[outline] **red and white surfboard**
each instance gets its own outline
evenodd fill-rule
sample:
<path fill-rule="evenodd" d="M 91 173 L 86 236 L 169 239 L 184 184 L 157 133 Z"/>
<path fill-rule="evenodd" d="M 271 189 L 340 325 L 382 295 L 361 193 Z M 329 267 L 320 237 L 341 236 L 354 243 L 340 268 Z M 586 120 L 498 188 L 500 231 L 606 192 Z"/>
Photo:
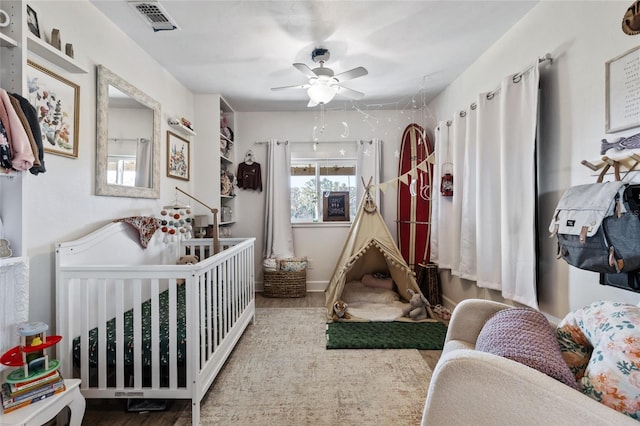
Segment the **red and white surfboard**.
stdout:
<path fill-rule="evenodd" d="M 430 206 L 433 170 L 433 165 L 429 163 L 427 167 L 417 168 L 433 151 L 433 147 L 422 127 L 414 123 L 407 126 L 403 133 L 400 154 L 398 177 L 414 169 L 413 176 L 409 176 L 409 185 L 399 184 L 397 194 L 397 226 L 398 246 L 405 260 L 414 271 L 420 263 L 426 264 L 429 260 L 430 220 Z"/>

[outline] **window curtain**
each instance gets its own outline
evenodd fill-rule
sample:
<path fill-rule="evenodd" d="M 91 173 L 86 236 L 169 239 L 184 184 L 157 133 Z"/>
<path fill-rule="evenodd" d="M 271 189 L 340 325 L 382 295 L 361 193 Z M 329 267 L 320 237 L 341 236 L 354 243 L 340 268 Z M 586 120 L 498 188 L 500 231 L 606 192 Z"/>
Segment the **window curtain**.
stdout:
<path fill-rule="evenodd" d="M 364 195 L 364 188 L 360 181 L 361 176 L 365 183 L 368 183 L 369 179 L 373 178 L 371 182 L 375 189 L 371 194 L 375 201 L 380 207 L 380 173 L 382 157 L 381 150 L 382 141 L 378 139 L 374 139 L 369 141 L 357 141 L 357 148 L 356 178 L 358 181 L 356 185 L 356 197 L 357 203 L 360 203 Z"/>
<path fill-rule="evenodd" d="M 265 190 L 265 220 L 264 224 L 265 234 L 265 243 L 263 252 L 264 258 L 285 258 L 294 257 L 293 233 L 291 224 L 290 163 L 291 154 L 288 143 L 272 140 L 267 143 L 267 162 Z"/>
<path fill-rule="evenodd" d="M 136 187 L 141 187 L 148 188 L 152 187 L 152 149 L 150 139 L 146 138 L 139 138 L 137 141 L 136 164 L 136 174 L 135 183 Z"/>
<path fill-rule="evenodd" d="M 432 259 L 442 268 L 451 270 L 453 275 L 476 281 L 478 287 L 500 291 L 503 297 L 537 309 L 536 282 L 535 218 L 536 204 L 536 141 L 538 102 L 539 71 L 537 63 L 524 73 L 507 76 L 503 79 L 499 88 L 492 92 L 479 94 L 473 108 L 455 117 L 449 124 L 441 121 L 436 131 L 436 160 L 432 228 Z M 454 184 L 454 197 L 443 197 L 440 193 L 440 182 L 443 168 L 449 160 L 453 162 Z"/>
<path fill-rule="evenodd" d="M 464 149 L 464 164 L 463 168 L 464 172 L 457 181 L 462 183 L 460 238 L 460 250 L 458 274 L 461 278 L 476 281 L 477 277 L 476 258 L 477 260 L 476 245 L 476 195 L 475 191 L 476 183 L 475 177 L 477 168 L 476 159 L 476 154 L 477 104 L 474 104 L 466 114 L 466 127 Z"/>

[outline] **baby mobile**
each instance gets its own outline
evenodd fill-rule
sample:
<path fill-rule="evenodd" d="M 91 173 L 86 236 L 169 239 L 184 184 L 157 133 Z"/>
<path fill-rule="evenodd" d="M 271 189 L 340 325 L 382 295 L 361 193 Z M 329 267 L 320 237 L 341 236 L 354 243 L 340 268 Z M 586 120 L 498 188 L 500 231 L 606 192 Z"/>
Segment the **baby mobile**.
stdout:
<path fill-rule="evenodd" d="M 164 235 L 163 242 L 167 243 L 184 239 L 188 239 L 192 238 L 193 224 L 192 211 L 190 206 L 178 204 L 177 197 L 173 205 L 164 206 L 160 213 L 161 226 L 160 228 Z"/>

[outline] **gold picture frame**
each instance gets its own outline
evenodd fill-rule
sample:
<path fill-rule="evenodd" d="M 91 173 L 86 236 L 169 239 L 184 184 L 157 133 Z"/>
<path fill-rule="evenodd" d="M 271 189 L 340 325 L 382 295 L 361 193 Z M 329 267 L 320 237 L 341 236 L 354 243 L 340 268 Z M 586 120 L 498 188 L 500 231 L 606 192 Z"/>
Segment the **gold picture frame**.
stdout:
<path fill-rule="evenodd" d="M 338 221 L 350 221 L 349 202 L 349 191 L 333 191 L 323 197 L 323 222 Z"/>
<path fill-rule="evenodd" d="M 167 131 L 167 177 L 190 181 L 190 141 L 170 131 Z"/>
<path fill-rule="evenodd" d="M 72 158 L 78 158 L 79 132 L 79 110 L 80 86 L 28 59 L 27 69 L 28 100 L 36 109 L 40 125 L 44 150 L 49 153 Z"/>

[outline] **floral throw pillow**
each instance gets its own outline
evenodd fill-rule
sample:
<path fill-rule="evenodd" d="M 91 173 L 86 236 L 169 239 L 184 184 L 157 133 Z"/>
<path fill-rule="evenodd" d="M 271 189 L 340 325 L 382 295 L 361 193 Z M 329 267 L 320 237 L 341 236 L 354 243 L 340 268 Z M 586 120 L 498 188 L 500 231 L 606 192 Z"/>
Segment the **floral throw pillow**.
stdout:
<path fill-rule="evenodd" d="M 582 308 L 567 315 L 558 325 L 556 332 L 564 358 L 578 380 L 583 393 L 604 404 L 635 419 L 640 420 L 640 307 L 633 305 L 616 302 L 600 301 Z"/>

